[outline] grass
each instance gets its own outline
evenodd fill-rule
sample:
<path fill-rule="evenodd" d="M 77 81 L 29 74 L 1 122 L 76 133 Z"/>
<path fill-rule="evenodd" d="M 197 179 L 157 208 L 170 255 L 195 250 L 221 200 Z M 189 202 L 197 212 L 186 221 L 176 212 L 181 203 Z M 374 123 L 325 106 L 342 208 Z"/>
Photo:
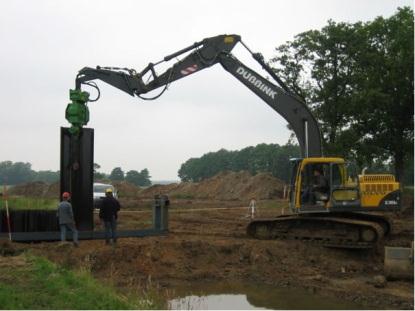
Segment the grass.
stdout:
<path fill-rule="evenodd" d="M 89 272 L 83 271 L 74 271 L 58 266 L 44 258 L 24 254 L 18 257 L 22 257 L 24 264 L 19 264 L 13 265 L 13 261 L 7 265 L 0 264 L 0 303 L 1 309 L 103 309 L 109 310 L 114 309 L 158 309 L 160 306 L 154 303 L 151 299 L 134 297 L 119 294 L 110 286 L 101 284 L 91 276 Z M 17 257 L 3 257 L 1 261 L 6 261 Z"/>
<path fill-rule="evenodd" d="M 56 210 L 59 203 L 57 199 L 47 198 L 21 197 L 23 196 L 8 196 L 8 205 L 9 209 L 14 210 L 19 210 L 23 209 L 28 210 Z M 0 209 L 4 209 L 6 205 L 5 204 L 4 196 L 0 201 Z"/>

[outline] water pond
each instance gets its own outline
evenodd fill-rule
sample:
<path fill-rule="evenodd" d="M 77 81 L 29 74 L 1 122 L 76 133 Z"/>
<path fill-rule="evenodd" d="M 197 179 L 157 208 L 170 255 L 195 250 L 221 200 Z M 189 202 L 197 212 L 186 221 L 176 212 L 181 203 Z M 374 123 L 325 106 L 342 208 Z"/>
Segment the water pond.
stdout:
<path fill-rule="evenodd" d="M 300 309 L 309 310 L 349 310 L 364 309 L 363 307 L 348 301 L 343 301 L 335 297 L 323 297 L 303 289 L 295 289 L 283 287 L 277 287 L 261 284 L 246 284 L 230 282 L 199 282 L 177 287 L 176 286 L 174 293 L 175 298 L 169 301 L 169 309 L 192 310 L 247 310 L 251 309 L 276 310 L 296 310 Z"/>

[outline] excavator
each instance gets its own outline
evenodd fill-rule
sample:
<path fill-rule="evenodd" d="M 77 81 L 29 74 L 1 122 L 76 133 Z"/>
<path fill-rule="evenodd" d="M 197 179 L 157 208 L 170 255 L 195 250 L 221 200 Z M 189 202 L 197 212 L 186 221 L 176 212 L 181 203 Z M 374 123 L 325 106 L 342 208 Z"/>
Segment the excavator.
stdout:
<path fill-rule="evenodd" d="M 260 53 L 253 53 L 239 35 L 231 34 L 206 38 L 167 56 L 155 63 L 150 63 L 140 72 L 127 68 L 108 67 L 82 68 L 76 76 L 75 89 L 70 91 L 71 102 L 66 108 L 66 119 L 72 124 L 71 131 L 75 136 L 90 118 L 86 103 L 90 101 L 88 92 L 82 90 L 82 85 L 88 85 L 96 88 L 98 92 L 97 100 L 100 95 L 99 88 L 93 80 L 100 80 L 131 95 L 147 100 L 152 100 L 161 96 L 172 82 L 194 74 L 202 70 L 219 64 L 285 119 L 296 135 L 301 151 L 301 158 L 291 159 L 292 169 L 289 196 L 289 205 L 290 213 L 272 218 L 252 220 L 247 227 L 247 235 L 257 239 L 291 239 L 315 242 L 330 247 L 367 249 L 375 247 L 391 230 L 391 224 L 384 212 L 400 210 L 401 196 L 400 185 L 392 174 L 362 174 L 353 182 L 347 172 L 345 159 L 336 157 L 324 157 L 322 153 L 320 129 L 317 121 L 304 101 L 291 91 L 266 62 Z M 255 60 L 270 77 L 265 78 L 238 60 L 231 52 L 237 43 L 245 47 Z M 178 59 L 175 63 L 159 75 L 155 69 L 161 62 L 167 62 L 173 59 Z M 155 97 L 146 97 L 142 95 L 163 87 Z M 182 60 L 177 58 L 183 54 Z"/>

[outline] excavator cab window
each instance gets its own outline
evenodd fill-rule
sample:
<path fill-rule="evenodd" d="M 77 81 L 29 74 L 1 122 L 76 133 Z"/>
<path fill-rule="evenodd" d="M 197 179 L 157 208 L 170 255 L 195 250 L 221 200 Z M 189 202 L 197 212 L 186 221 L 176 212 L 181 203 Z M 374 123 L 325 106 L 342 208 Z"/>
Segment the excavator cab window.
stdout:
<path fill-rule="evenodd" d="M 336 163 L 332 163 L 331 166 L 331 185 L 332 187 L 336 187 L 343 186 L 343 182 L 340 168 L 338 164 Z"/>
<path fill-rule="evenodd" d="M 347 175 L 345 166 L 343 164 L 331 163 L 331 196 L 333 206 L 340 205 L 345 203 L 350 204 L 350 202 L 358 202 L 359 198 L 359 191 L 357 187 L 353 185 L 347 184 Z"/>
<path fill-rule="evenodd" d="M 329 163 L 312 163 L 305 165 L 301 173 L 301 205 L 305 204 L 310 205 L 324 205 L 324 203 L 328 201 L 330 192 L 330 167 Z"/>

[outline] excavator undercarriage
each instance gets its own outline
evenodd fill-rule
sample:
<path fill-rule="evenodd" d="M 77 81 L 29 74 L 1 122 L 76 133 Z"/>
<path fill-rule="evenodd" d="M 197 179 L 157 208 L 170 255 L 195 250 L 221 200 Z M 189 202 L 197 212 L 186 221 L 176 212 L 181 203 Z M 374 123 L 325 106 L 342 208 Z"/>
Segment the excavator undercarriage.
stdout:
<path fill-rule="evenodd" d="M 353 248 L 366 249 L 376 247 L 390 231 L 391 224 L 386 217 L 379 215 L 359 213 L 315 213 L 317 214 L 299 215 L 284 215 L 269 219 L 257 219 L 250 222 L 247 228 L 247 234 L 254 238 L 267 240 L 271 239 L 298 240 L 317 243 L 327 247 L 346 248 Z"/>

